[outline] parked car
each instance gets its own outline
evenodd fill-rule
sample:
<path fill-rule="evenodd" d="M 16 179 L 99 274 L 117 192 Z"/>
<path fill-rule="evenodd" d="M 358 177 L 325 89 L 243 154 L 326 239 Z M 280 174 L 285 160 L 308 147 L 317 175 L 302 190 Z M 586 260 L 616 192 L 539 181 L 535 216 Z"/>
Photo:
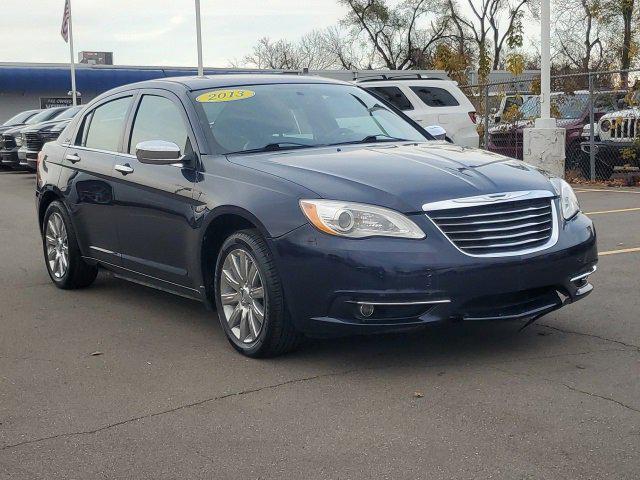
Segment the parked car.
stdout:
<path fill-rule="evenodd" d="M 4 122 L 0 127 L 0 151 L 3 147 L 3 138 L 1 134 L 8 130 L 12 129 L 18 126 L 22 125 L 30 118 L 40 111 L 38 110 L 27 110 L 29 111 L 20 112 Z M 8 168 L 2 164 L 2 158 L 0 155 L 0 169 Z"/>
<path fill-rule="evenodd" d="M 2 165 L 15 168 L 20 166 L 20 162 L 18 156 L 18 151 L 22 144 L 21 130 L 26 127 L 36 125 L 53 119 L 64 111 L 69 107 L 57 107 L 43 110 L 42 110 L 28 119 L 25 123 L 7 130 L 2 133 L 2 143 L 0 146 L 0 156 Z"/>
<path fill-rule="evenodd" d="M 66 109 L 60 113 L 52 120 L 31 126 L 25 127 L 20 130 L 21 138 L 21 145 L 18 150 L 19 165 L 31 170 L 35 170 L 38 155 L 44 143 L 55 140 L 71 120 L 82 108 L 80 105 Z"/>
<path fill-rule="evenodd" d="M 424 127 L 434 125 L 438 125 L 444 128 L 453 142 L 458 145 L 468 147 L 479 147 L 479 136 L 476 129 L 476 115 L 475 108 L 454 81 L 438 79 L 425 79 L 419 75 L 413 76 L 393 76 L 383 75 L 379 77 L 361 79 L 356 83 L 361 87 L 373 91 Z"/>
<path fill-rule="evenodd" d="M 634 167 L 640 167 L 640 160 L 638 156 L 640 149 L 640 107 L 636 106 L 631 107 L 608 113 L 600 117 L 599 121 L 595 125 L 595 168 L 596 178 L 607 180 L 612 174 L 615 167 L 628 165 Z M 582 144 L 582 149 L 588 160 L 590 150 L 590 143 L 587 137 Z M 590 179 L 590 164 L 587 160 L 583 162 L 583 176 Z M 638 105 L 637 92 L 636 97 L 631 103 Z"/>
<path fill-rule="evenodd" d="M 508 93 L 500 96 L 500 104 L 492 111 L 493 115 L 493 123 L 496 124 L 500 123 L 504 117 L 505 112 L 508 113 L 514 109 L 519 109 L 527 101 L 535 95 L 529 92 L 527 93 Z"/>
<path fill-rule="evenodd" d="M 584 125 L 589 123 L 589 93 L 584 91 L 579 91 L 572 94 L 560 93 L 552 93 L 552 115 L 556 117 L 558 126 L 566 129 L 566 140 L 565 149 L 567 170 L 575 167 L 581 156 L 581 150 L 582 134 Z M 523 159 L 523 128 L 533 127 L 534 119 L 540 116 L 540 105 L 538 96 L 533 96 L 523 103 L 516 118 L 509 122 L 502 122 L 489 130 L 489 136 L 488 149 L 493 152 L 519 159 Z M 616 109 L 619 100 L 624 98 L 625 92 L 612 92 L 597 92 L 594 97 L 595 101 L 594 107 L 595 119 L 599 118 L 606 113 Z"/>
<path fill-rule="evenodd" d="M 118 87 L 91 101 L 54 142 L 45 143 L 37 166 L 36 201 L 46 267 L 55 286 L 70 290 L 92 284 L 100 266 L 133 281 L 216 305 L 220 324 L 232 346 L 249 357 L 277 355 L 293 348 L 304 334 L 367 333 L 419 327 L 435 321 L 522 320 L 528 322 L 587 295 L 593 288 L 587 277 L 595 271 L 597 259 L 596 234 L 591 220 L 580 212 L 574 192 L 567 183 L 520 162 L 491 153 L 433 140 L 416 122 L 356 85 L 315 77 L 280 75 L 218 75 L 211 77 L 161 79 Z"/>
<path fill-rule="evenodd" d="M 7 130 L 14 128 L 18 126 L 23 125 L 33 116 L 40 112 L 40 110 L 29 110 L 18 113 L 0 125 L 0 134 Z"/>

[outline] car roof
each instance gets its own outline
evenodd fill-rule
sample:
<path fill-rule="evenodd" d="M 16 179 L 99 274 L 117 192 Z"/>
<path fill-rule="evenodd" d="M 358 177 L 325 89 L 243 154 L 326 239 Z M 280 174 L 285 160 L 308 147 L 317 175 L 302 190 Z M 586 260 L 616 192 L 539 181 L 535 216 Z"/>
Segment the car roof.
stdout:
<path fill-rule="evenodd" d="M 185 91 L 193 91 L 216 88 L 266 84 L 320 84 L 353 85 L 352 83 L 316 76 L 262 73 L 263 74 L 221 74 L 205 76 L 184 76 L 161 78 L 127 84 L 107 91 L 90 101 L 85 107 L 89 107 L 98 103 L 104 99 L 120 93 L 138 89 L 155 88 L 168 90 L 178 94 Z"/>
<path fill-rule="evenodd" d="M 203 76 L 184 76 L 163 78 L 134 83 L 126 86 L 127 89 L 133 88 L 144 88 L 182 86 L 191 91 L 212 88 L 249 85 L 262 84 L 306 84 L 310 83 L 325 84 L 337 84 L 352 85 L 348 82 L 336 80 L 323 77 L 313 76 L 282 74 L 272 74 L 265 73 L 261 74 L 231 74 Z"/>
<path fill-rule="evenodd" d="M 390 79 L 371 79 L 359 80 L 354 83 L 364 88 L 373 88 L 377 86 L 392 86 L 412 84 L 408 86 L 421 86 L 419 85 L 433 86 L 458 87 L 458 82 L 449 79 L 429 78 L 392 78 Z"/>

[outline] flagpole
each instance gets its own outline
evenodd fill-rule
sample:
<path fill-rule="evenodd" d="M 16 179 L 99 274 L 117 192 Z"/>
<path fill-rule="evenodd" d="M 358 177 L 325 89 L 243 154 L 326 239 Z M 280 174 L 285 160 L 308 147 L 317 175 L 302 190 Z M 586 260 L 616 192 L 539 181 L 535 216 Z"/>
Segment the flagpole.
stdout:
<path fill-rule="evenodd" d="M 68 0 L 69 10 L 69 35 L 70 57 L 71 83 L 72 96 L 72 100 L 73 106 L 77 106 L 76 78 L 75 77 L 75 60 L 74 55 L 73 36 L 72 17 L 71 0 Z"/>
<path fill-rule="evenodd" d="M 202 51 L 201 23 L 200 0 L 195 0 L 196 16 L 196 32 L 198 64 L 198 76 L 204 76 L 203 64 Z"/>

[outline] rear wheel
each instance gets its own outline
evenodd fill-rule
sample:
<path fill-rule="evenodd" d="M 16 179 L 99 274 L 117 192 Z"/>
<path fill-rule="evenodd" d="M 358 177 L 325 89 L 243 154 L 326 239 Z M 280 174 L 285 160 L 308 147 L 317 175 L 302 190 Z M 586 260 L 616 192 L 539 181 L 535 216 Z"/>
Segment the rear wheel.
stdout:
<path fill-rule="evenodd" d="M 298 346 L 301 336 L 294 328 L 285 304 L 281 283 L 272 254 L 262 236 L 256 230 L 244 230 L 232 234 L 224 243 L 217 258 L 215 274 L 215 297 L 219 319 L 225 333 L 232 346 L 245 355 L 252 357 L 273 357 L 287 352 Z"/>
<path fill-rule="evenodd" d="M 44 216 L 42 234 L 43 248 L 47 270 L 51 279 L 57 287 L 64 289 L 76 289 L 88 286 L 96 279 L 98 267 L 87 264 L 83 259 L 77 241 L 76 235 L 65 207 L 60 201 L 54 201 L 48 207 Z"/>

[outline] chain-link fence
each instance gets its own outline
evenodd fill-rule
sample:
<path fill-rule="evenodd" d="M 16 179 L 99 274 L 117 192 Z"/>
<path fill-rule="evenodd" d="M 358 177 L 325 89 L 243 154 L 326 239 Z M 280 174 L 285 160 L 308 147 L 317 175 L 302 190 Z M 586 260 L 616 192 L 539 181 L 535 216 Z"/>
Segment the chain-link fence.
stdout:
<path fill-rule="evenodd" d="M 640 70 L 628 70 L 559 75 L 551 76 L 551 115 L 557 119 L 558 126 L 566 129 L 565 162 L 567 179 L 604 180 L 619 178 L 624 180 L 640 177 Z M 514 158 L 523 159 L 523 129 L 533 126 L 535 120 L 540 114 L 540 76 L 521 76 L 509 81 L 464 86 L 460 87 L 476 107 L 481 147 Z"/>

